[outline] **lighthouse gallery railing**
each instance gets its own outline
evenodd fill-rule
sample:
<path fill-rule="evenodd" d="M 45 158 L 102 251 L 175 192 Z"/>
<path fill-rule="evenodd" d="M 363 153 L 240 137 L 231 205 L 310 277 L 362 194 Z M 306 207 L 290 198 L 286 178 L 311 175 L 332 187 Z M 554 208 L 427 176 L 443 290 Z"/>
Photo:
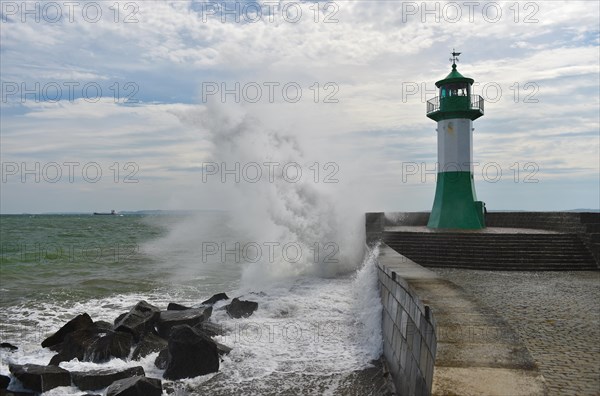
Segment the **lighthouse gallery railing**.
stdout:
<path fill-rule="evenodd" d="M 470 95 L 470 110 L 480 110 L 483 115 L 484 112 L 484 99 L 479 95 Z M 427 114 L 429 114 L 440 110 L 440 104 L 439 97 L 436 97 L 427 101 Z"/>

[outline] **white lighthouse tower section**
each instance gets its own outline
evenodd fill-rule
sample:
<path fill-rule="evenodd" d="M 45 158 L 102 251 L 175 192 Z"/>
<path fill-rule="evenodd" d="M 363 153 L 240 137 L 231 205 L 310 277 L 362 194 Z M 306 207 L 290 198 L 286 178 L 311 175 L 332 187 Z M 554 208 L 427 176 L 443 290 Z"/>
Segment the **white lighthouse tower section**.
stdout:
<path fill-rule="evenodd" d="M 469 172 L 473 173 L 473 153 L 472 149 L 473 133 L 473 121 L 469 119 L 458 118 L 456 119 L 447 119 L 438 121 L 437 129 L 438 137 L 438 173 L 445 172 Z"/>

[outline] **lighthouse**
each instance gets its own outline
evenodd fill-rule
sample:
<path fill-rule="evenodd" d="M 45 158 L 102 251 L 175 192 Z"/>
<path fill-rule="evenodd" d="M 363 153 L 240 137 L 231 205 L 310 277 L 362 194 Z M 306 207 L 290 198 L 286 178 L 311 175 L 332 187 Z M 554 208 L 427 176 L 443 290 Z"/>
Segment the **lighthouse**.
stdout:
<path fill-rule="evenodd" d="M 439 90 L 439 96 L 427 102 L 427 117 L 437 122 L 437 149 L 438 167 L 436 189 L 433 206 L 428 223 L 428 228 L 441 229 L 481 229 L 485 227 L 485 206 L 483 202 L 477 200 L 473 176 L 473 121 L 484 115 L 484 102 L 481 96 L 472 94 L 473 79 L 465 77 L 458 72 L 456 64 L 460 53 L 453 51 L 451 60 L 452 64 L 452 70 L 444 79 L 436 82 L 436 86 Z"/>

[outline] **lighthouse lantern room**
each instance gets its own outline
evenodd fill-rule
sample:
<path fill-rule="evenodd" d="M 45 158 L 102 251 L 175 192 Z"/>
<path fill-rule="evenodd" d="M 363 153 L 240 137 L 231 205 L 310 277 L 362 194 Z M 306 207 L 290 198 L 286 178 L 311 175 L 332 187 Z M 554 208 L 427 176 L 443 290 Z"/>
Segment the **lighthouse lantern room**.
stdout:
<path fill-rule="evenodd" d="M 476 198 L 473 175 L 473 121 L 484 115 L 484 102 L 481 96 L 472 94 L 473 79 L 465 77 L 458 72 L 456 64 L 460 53 L 452 51 L 452 70 L 445 79 L 436 82 L 436 86 L 439 90 L 439 96 L 427 102 L 427 117 L 437 122 L 437 141 L 438 165 L 436 191 L 433 206 L 428 223 L 428 228 L 443 229 L 480 229 L 485 227 L 485 204 Z"/>

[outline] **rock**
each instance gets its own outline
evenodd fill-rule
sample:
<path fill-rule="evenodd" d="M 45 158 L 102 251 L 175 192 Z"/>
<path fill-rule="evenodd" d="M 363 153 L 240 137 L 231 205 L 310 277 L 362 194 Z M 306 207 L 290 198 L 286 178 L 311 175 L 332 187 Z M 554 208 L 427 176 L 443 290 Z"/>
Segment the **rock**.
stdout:
<path fill-rule="evenodd" d="M 258 307 L 258 303 L 251 301 L 239 300 L 238 298 L 234 298 L 230 304 L 225 307 L 227 312 L 231 318 L 245 318 L 251 316 Z"/>
<path fill-rule="evenodd" d="M 129 312 L 127 312 L 120 314 L 114 321 L 113 326 L 116 327 L 117 323 L 119 323 L 125 316 L 129 314 Z"/>
<path fill-rule="evenodd" d="M 143 334 L 154 329 L 154 326 L 160 315 L 160 309 L 144 301 L 140 301 L 125 315 L 117 322 L 116 322 L 114 326 L 117 331 L 123 331 L 131 333 L 136 341 L 142 338 Z"/>
<path fill-rule="evenodd" d="M 169 303 L 167 309 L 167 311 L 175 311 L 193 309 L 176 303 Z"/>
<path fill-rule="evenodd" d="M 126 370 L 96 370 L 85 372 L 72 372 L 71 377 L 73 384 L 81 390 L 96 390 L 106 388 L 114 382 L 119 380 L 136 376 L 146 376 L 143 367 L 139 366 L 125 369 Z"/>
<path fill-rule="evenodd" d="M 119 380 L 109 386 L 106 392 L 106 396 L 162 396 L 162 384 L 159 379 L 149 378 L 141 376 L 137 376 L 135 377 Z"/>
<path fill-rule="evenodd" d="M 57 367 L 60 362 L 69 361 L 76 358 L 81 361 L 88 361 L 98 363 L 106 362 L 112 358 L 128 358 L 133 342 L 133 336 L 129 333 L 101 329 L 92 326 L 87 328 L 73 332 L 67 335 L 62 343 L 52 347 L 58 349 L 58 354 L 54 355 L 49 364 Z"/>
<path fill-rule="evenodd" d="M 25 388 L 38 392 L 44 392 L 57 387 L 71 385 L 71 377 L 69 372 L 59 367 L 51 366 L 45 366 L 29 364 L 22 365 L 10 364 L 9 367 L 10 372 L 22 383 Z"/>
<path fill-rule="evenodd" d="M 42 343 L 42 347 L 47 347 L 53 350 L 55 350 L 53 347 L 63 342 L 63 341 L 67 335 L 75 331 L 84 329 L 93 325 L 93 321 L 87 313 L 85 313 L 75 317 L 66 324 L 55 333 L 51 336 L 45 339 Z"/>
<path fill-rule="evenodd" d="M 217 302 L 223 300 L 227 300 L 230 298 L 224 293 L 219 293 L 212 296 L 212 297 L 201 303 L 204 305 L 212 305 Z"/>
<path fill-rule="evenodd" d="M 209 321 L 205 321 L 193 327 L 198 330 L 211 337 L 213 337 L 219 335 L 224 335 L 225 333 L 223 329 L 223 326 Z"/>
<path fill-rule="evenodd" d="M 220 355 L 225 355 L 230 353 L 233 348 L 227 346 L 218 342 L 214 341 L 217 347 L 218 353 Z"/>
<path fill-rule="evenodd" d="M 159 352 L 167 347 L 168 343 L 167 341 L 153 332 L 149 332 L 140 341 L 135 348 L 132 355 L 132 360 L 138 360 L 150 354 L 155 352 Z"/>
<path fill-rule="evenodd" d="M 16 391 L 10 390 L 0 389 L 0 396 L 39 396 L 39 393 L 35 392 L 23 391 Z"/>
<path fill-rule="evenodd" d="M 101 337 L 103 333 L 92 325 L 88 327 L 68 333 L 64 338 L 62 342 L 51 347 L 51 348 L 59 353 L 51 359 L 49 364 L 56 366 L 63 361 L 69 361 L 76 358 L 82 362 L 86 351 L 94 341 Z"/>
<path fill-rule="evenodd" d="M 217 344 L 207 336 L 187 325 L 174 326 L 168 344 L 168 356 L 167 365 L 163 376 L 167 379 L 173 380 L 185 378 L 190 378 L 219 371 L 219 358 Z"/>
<path fill-rule="evenodd" d="M 10 383 L 10 377 L 4 375 L 0 375 L 0 389 L 7 389 Z"/>
<path fill-rule="evenodd" d="M 113 324 L 110 323 L 105 321 L 95 321 L 94 323 L 94 327 L 98 329 L 105 330 L 113 330 L 114 328 Z"/>
<path fill-rule="evenodd" d="M 204 307 L 202 308 L 198 308 L 181 311 L 161 311 L 157 325 L 158 334 L 164 338 L 169 338 L 170 332 L 174 326 L 183 325 L 195 326 L 207 320 L 210 316 L 212 312 L 212 307 Z"/>
<path fill-rule="evenodd" d="M 133 337 L 130 333 L 110 331 L 103 336 L 94 341 L 85 351 L 83 360 L 98 363 L 106 362 L 112 358 L 119 358 L 123 359 L 128 357 L 133 343 Z"/>
<path fill-rule="evenodd" d="M 161 370 L 165 370 L 167 366 L 168 358 L 168 348 L 164 348 L 166 349 L 161 350 L 158 355 L 154 362 L 155 366 Z"/>
<path fill-rule="evenodd" d="M 11 344 L 6 342 L 2 342 L 1 344 L 0 342 L 0 348 L 5 349 L 9 349 L 7 350 L 13 351 L 18 350 L 18 347 L 15 346 Z"/>

